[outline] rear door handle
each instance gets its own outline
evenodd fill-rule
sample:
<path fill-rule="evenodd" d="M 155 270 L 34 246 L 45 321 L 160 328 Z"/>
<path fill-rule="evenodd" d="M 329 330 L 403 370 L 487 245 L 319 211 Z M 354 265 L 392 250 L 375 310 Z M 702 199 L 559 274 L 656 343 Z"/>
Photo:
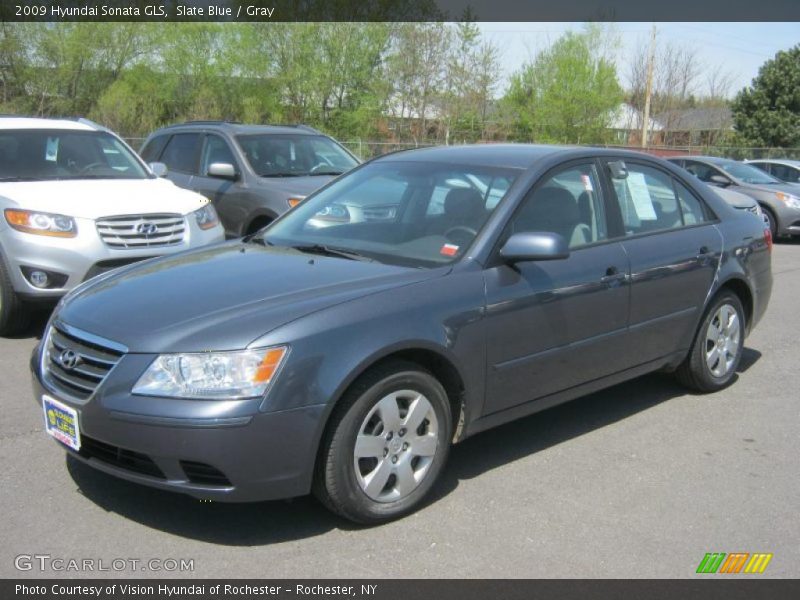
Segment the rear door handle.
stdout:
<path fill-rule="evenodd" d="M 627 274 L 624 272 L 620 272 L 616 266 L 611 266 L 606 270 L 606 274 L 602 277 L 600 281 L 604 284 L 613 285 L 624 282 L 627 278 Z"/>
<path fill-rule="evenodd" d="M 701 262 L 714 257 L 714 252 L 710 250 L 707 246 L 702 246 L 697 254 L 696 259 Z"/>

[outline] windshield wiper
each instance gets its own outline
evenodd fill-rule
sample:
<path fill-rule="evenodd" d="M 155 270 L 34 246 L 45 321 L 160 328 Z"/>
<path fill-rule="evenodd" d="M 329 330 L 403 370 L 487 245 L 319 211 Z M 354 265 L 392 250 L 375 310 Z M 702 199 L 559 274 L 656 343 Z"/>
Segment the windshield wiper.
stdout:
<path fill-rule="evenodd" d="M 258 176 L 266 178 L 277 177 L 296 177 L 305 176 L 305 173 L 290 172 L 277 172 L 263 173 Z"/>
<path fill-rule="evenodd" d="M 36 181 L 36 179 L 31 177 L 11 176 L 6 177 L 0 177 L 0 182 L 9 182 L 30 181 Z"/>
<path fill-rule="evenodd" d="M 376 262 L 371 258 L 366 256 L 356 251 L 332 247 L 320 244 L 310 244 L 306 245 L 292 245 L 290 247 L 301 252 L 343 258 L 351 260 L 359 260 L 371 262 Z"/>
<path fill-rule="evenodd" d="M 341 170 L 327 170 L 323 171 L 319 170 L 317 171 L 310 172 L 306 175 L 311 176 L 336 176 L 340 175 L 345 172 Z"/>

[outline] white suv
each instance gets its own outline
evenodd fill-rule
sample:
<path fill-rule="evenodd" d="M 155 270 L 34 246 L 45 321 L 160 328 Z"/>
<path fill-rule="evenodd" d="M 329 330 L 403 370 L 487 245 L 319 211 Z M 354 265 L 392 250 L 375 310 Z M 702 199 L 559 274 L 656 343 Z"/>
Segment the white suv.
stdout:
<path fill-rule="evenodd" d="M 52 302 L 83 281 L 105 271 L 142 260 L 223 240 L 224 235 L 215 211 L 206 198 L 196 193 L 179 188 L 168 180 L 160 178 L 116 135 L 90 122 L 31 118 L 0 117 L 0 302 L 0 335 L 10 334 L 27 326 L 28 305 L 34 302 Z M 158 171 L 164 175 L 163 165 L 158 165 Z"/>

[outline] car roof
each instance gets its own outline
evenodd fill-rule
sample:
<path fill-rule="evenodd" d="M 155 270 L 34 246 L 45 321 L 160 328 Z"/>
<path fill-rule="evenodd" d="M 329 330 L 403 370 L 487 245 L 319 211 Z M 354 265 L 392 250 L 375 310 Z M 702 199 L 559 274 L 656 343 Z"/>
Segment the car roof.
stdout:
<path fill-rule="evenodd" d="M 671 161 L 680 160 L 696 160 L 696 161 L 709 163 L 717 165 L 733 162 L 741 162 L 734 159 L 720 157 L 696 155 L 687 155 L 685 156 L 676 156 L 666 158 Z"/>
<path fill-rule="evenodd" d="M 310 127 L 303 125 L 263 125 L 245 124 L 221 121 L 191 121 L 185 123 L 175 124 L 160 129 L 155 133 L 160 133 L 169 131 L 192 130 L 192 129 L 225 131 L 234 135 L 273 134 L 318 135 L 324 135 L 323 133 Z"/>
<path fill-rule="evenodd" d="M 784 165 L 792 166 L 796 167 L 800 167 L 800 160 L 784 159 L 753 159 L 746 162 L 755 163 L 764 163 Z"/>
<path fill-rule="evenodd" d="M 570 146 L 526 144 L 491 143 L 483 144 L 448 146 L 438 146 L 400 151 L 379 157 L 376 161 L 398 161 L 433 162 L 527 169 L 537 162 L 556 154 L 562 155 L 565 160 L 571 157 L 602 156 L 636 158 L 646 157 L 652 159 L 652 155 L 628 150 Z"/>
<path fill-rule="evenodd" d="M 86 131 L 96 131 L 96 129 L 88 124 L 76 121 L 64 119 L 52 119 L 31 117 L 3 116 L 0 119 L 0 130 L 17 129 L 22 129 L 26 130 L 35 129 L 56 129 Z"/>

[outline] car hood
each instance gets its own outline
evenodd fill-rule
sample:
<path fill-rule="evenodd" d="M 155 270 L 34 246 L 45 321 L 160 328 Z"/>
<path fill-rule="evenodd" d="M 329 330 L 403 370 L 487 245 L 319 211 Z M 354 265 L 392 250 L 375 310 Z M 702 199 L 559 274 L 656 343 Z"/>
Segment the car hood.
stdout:
<path fill-rule="evenodd" d="M 286 195 L 286 197 L 305 197 L 323 186 L 333 179 L 333 176 L 325 175 L 317 176 L 295 177 L 259 177 L 258 181 L 261 186 L 270 190 L 277 191 Z"/>
<path fill-rule="evenodd" d="M 711 189 L 719 196 L 723 198 L 728 204 L 736 208 L 743 209 L 747 209 L 757 205 L 757 201 L 751 197 L 745 194 L 724 188 L 716 188 L 712 187 Z"/>
<path fill-rule="evenodd" d="M 796 196 L 800 196 L 800 191 L 797 186 L 787 183 L 765 185 L 761 185 L 742 183 L 741 186 L 744 189 L 748 189 L 766 192 L 782 192 Z"/>
<path fill-rule="evenodd" d="M 206 198 L 194 192 L 179 188 L 170 181 L 160 178 L 135 180 L 64 180 L 0 183 L 0 197 L 24 209 L 63 214 L 78 218 L 95 219 L 109 216 L 135 214 L 170 213 L 188 214 L 209 202 Z"/>
<path fill-rule="evenodd" d="M 132 352 L 167 352 L 241 349 L 271 330 L 313 312 L 366 295 L 444 275 L 450 268 L 425 270 L 300 253 L 292 249 L 254 245 L 237 241 L 152 260 L 118 270 L 107 276 L 101 276 L 69 296 L 57 313 L 56 318 L 71 326 L 125 345 Z"/>

